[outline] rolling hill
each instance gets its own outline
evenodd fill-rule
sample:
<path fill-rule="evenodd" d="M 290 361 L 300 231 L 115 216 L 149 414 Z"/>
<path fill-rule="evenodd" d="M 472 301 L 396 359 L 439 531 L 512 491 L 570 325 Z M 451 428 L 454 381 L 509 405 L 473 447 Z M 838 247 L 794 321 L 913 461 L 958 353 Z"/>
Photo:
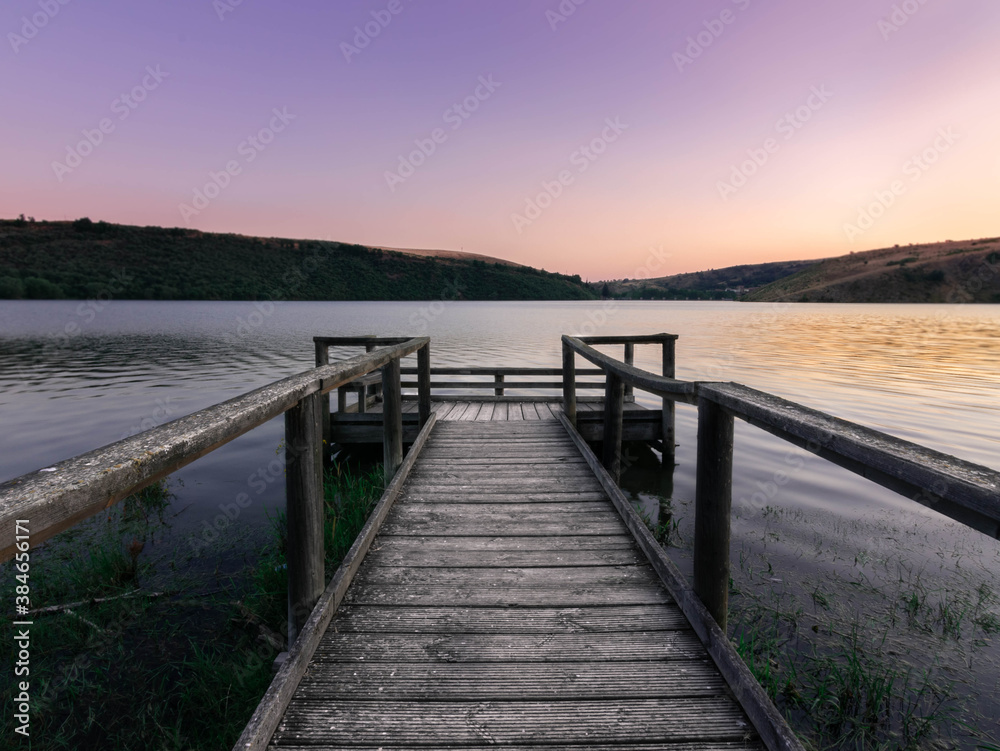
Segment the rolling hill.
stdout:
<path fill-rule="evenodd" d="M 757 302 L 847 302 L 914 303 L 1000 303 L 1000 238 L 902 246 L 855 253 L 817 262 L 795 273 L 776 280 L 747 294 L 742 300 Z"/>
<path fill-rule="evenodd" d="M 121 299 L 271 300 L 558 300 L 593 299 L 598 295 L 577 276 L 566 276 L 473 254 L 428 251 L 404 252 L 341 243 L 207 233 L 186 229 L 119 225 L 82 219 L 72 222 L 37 222 L 20 220 L 0 220 L 0 298 L 75 299 L 110 297 Z"/>

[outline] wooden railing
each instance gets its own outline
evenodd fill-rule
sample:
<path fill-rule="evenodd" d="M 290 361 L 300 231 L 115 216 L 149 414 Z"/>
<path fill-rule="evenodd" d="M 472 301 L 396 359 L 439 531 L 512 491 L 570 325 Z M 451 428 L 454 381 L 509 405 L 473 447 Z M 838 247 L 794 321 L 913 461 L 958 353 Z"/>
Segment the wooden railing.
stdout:
<path fill-rule="evenodd" d="M 644 371 L 602 354 L 586 343 L 619 343 L 563 336 L 565 386 L 564 409 L 568 422 L 575 427 L 574 359 L 578 353 L 606 373 L 606 384 L 603 463 L 617 483 L 621 467 L 621 418 L 624 383 L 669 400 L 698 405 L 698 415 L 693 588 L 722 629 L 726 627 L 730 565 L 730 520 L 732 489 L 734 418 L 741 419 L 990 536 L 1000 539 L 1000 472 L 871 429 L 736 383 L 686 382 Z"/>
<path fill-rule="evenodd" d="M 417 375 L 419 426 L 424 427 L 431 414 L 430 356 L 429 337 L 420 337 L 421 345 L 392 360 L 381 368 L 381 391 L 383 399 L 383 435 L 385 482 L 387 487 L 402 461 L 403 447 L 401 365 L 399 358 L 416 351 L 418 359 Z M 329 350 L 331 346 L 364 346 L 368 353 L 390 350 L 416 340 L 403 337 L 385 337 L 364 336 L 360 337 L 314 337 L 317 367 L 329 365 Z M 330 405 L 328 391 L 321 397 L 319 408 L 322 416 L 323 465 L 329 464 L 331 441 Z M 343 409 L 343 390 L 339 390 L 339 406 Z M 355 379 L 351 378 L 336 385 L 341 387 Z M 365 392 L 361 393 L 362 400 L 366 399 Z"/>
<path fill-rule="evenodd" d="M 430 370 L 432 391 L 440 389 L 467 391 L 493 391 L 485 398 L 504 397 L 508 390 L 549 390 L 557 392 L 563 388 L 562 370 L 558 368 L 476 367 L 437 367 Z M 604 386 L 603 382 L 582 382 L 578 384 L 578 389 L 603 390 Z M 444 380 L 440 376 L 466 376 L 476 378 L 489 378 L 492 380 Z M 579 373 L 588 376 L 603 376 L 603 371 L 596 368 Z M 459 397 L 453 394 L 431 397 L 443 400 L 453 400 Z M 415 388 L 418 384 L 409 380 L 402 383 L 404 388 Z M 413 375 L 417 370 L 410 368 L 403 368 L 402 375 Z M 547 378 L 550 380 L 506 380 L 510 378 Z"/>
<path fill-rule="evenodd" d="M 84 520 L 279 415 L 285 414 L 285 427 L 290 645 L 325 587 L 323 527 L 322 427 L 330 422 L 322 417 L 323 402 L 332 389 L 380 368 L 386 393 L 385 426 L 386 484 L 390 482 L 402 460 L 401 392 L 399 384 L 400 358 L 416 352 L 419 361 L 429 368 L 429 338 L 397 339 L 390 346 L 298 374 L 115 443 L 0 484 L 0 562 L 11 558 L 15 551 L 15 527 L 18 520 L 28 520 L 32 546 Z M 421 390 L 421 425 L 430 417 L 429 387 L 425 381 Z"/>
<path fill-rule="evenodd" d="M 565 414 L 575 428 L 577 423 L 577 390 L 580 386 L 576 380 L 577 372 L 575 365 L 575 353 L 580 354 L 598 367 L 598 372 L 605 373 L 603 463 L 616 482 L 620 479 L 624 402 L 631 397 L 635 387 L 660 395 L 662 399 L 662 463 L 664 468 L 672 472 L 675 464 L 675 423 L 674 402 L 693 395 L 693 384 L 685 384 L 675 379 L 675 344 L 677 335 L 664 334 L 610 337 L 563 338 L 563 401 Z M 662 376 L 655 376 L 634 367 L 634 349 L 636 344 L 659 344 L 662 348 Z M 624 362 L 617 361 L 588 345 L 624 345 Z M 648 380 L 645 376 L 651 376 L 655 381 Z"/>

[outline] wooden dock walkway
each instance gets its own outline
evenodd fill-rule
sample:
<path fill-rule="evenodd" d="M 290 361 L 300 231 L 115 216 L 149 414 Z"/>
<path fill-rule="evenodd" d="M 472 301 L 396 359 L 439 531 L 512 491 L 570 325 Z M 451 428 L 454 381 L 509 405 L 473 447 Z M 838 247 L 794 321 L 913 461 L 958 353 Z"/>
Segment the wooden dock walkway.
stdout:
<path fill-rule="evenodd" d="M 56 535 L 276 417 L 284 417 L 288 588 L 288 653 L 233 750 L 464 748 L 634 749 L 803 751 L 803 747 L 726 637 L 735 420 L 741 420 L 991 536 L 1000 537 L 1000 473 L 735 383 L 678 380 L 674 376 L 674 334 L 562 337 L 562 368 L 431 365 L 429 337 L 315 337 L 316 367 L 0 485 L 0 563 Z M 675 404 L 697 407 L 693 561 L 693 583 L 685 581 L 617 485 L 626 441 L 644 441 L 660 452 L 666 473 L 674 467 Z M 324 571 L 323 470 L 336 445 L 381 442 L 387 489 L 336 572 Z M 662 375 L 633 367 L 636 345 L 661 347 Z M 330 347 L 365 347 L 366 353 L 331 362 Z M 636 407 L 632 394 L 641 391 L 660 401 L 658 410 Z M 623 345 L 623 361 L 593 348 Z M 597 459 L 588 442 L 600 442 L 602 457 Z M 404 368 L 400 361 L 413 355 L 417 366 Z M 577 369 L 578 357 L 597 367 Z"/>
<path fill-rule="evenodd" d="M 522 748 L 541 746 L 703 749 L 758 749 L 762 744 L 702 644 L 642 552 L 583 455 L 554 413 L 543 416 L 527 401 L 517 407 L 522 420 L 511 420 L 509 408 L 487 421 L 466 407 L 446 402 L 397 499 L 318 646 L 272 738 L 269 748 L 446 748 L 498 745 Z"/>

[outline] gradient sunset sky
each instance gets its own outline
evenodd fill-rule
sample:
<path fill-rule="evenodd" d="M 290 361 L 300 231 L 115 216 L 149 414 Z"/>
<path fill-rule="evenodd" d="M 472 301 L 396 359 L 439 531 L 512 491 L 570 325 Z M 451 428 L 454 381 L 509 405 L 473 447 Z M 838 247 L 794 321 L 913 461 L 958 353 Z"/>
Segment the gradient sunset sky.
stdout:
<path fill-rule="evenodd" d="M 464 249 L 592 279 L 666 275 L 743 263 L 816 258 L 896 244 L 1000 235 L 1000 3 L 995 0 L 840 0 L 832 2 L 793 0 L 406 0 L 269 2 L 265 0 L 6 0 L 0 13 L 3 107 L 0 215 L 173 226 L 256 235 L 326 239 L 393 247 Z"/>

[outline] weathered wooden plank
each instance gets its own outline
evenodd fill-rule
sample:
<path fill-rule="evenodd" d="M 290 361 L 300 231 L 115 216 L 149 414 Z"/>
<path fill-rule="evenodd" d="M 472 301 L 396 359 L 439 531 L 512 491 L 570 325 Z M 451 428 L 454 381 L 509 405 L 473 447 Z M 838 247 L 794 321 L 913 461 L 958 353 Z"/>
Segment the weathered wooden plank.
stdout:
<path fill-rule="evenodd" d="M 348 738 L 355 744 L 375 746 L 389 739 L 396 743 L 453 745 L 506 745 L 530 740 L 536 743 L 587 743 L 668 742 L 672 740 L 715 739 L 741 739 L 749 729 L 742 713 L 730 700 L 715 698 L 691 698 L 622 701 L 512 702 L 298 702 L 290 708 L 275 736 L 276 746 L 286 743 L 326 744 L 327 739 Z"/>
<path fill-rule="evenodd" d="M 657 585 L 659 581 L 649 566 L 611 566 L 540 568 L 483 568 L 449 567 L 418 568 L 405 566 L 397 567 L 384 567 L 366 563 L 355 577 L 359 584 L 386 586 L 431 585 L 473 588 L 512 587 L 536 587 L 549 588 L 554 583 L 569 587 L 606 587 L 625 588 L 634 584 L 643 585 Z"/>
<path fill-rule="evenodd" d="M 430 504 L 423 509 L 410 510 L 405 503 L 393 510 L 386 522 L 392 526 L 410 524 L 415 529 L 422 525 L 439 525 L 442 533 L 456 527 L 480 524 L 484 529 L 503 524 L 517 525 L 526 522 L 533 522 L 543 525 L 564 523 L 569 528 L 579 528 L 589 525 L 618 529 L 622 522 L 617 516 L 606 511 L 568 514 L 561 511 L 552 511 L 547 504 L 541 505 L 527 517 L 523 512 L 509 511 L 510 505 L 485 506 L 481 509 L 477 506 L 466 504 Z"/>
<path fill-rule="evenodd" d="M 237 742 L 235 748 L 241 751 L 263 751 L 279 723 L 333 616 L 349 588 L 367 552 L 385 519 L 402 490 L 407 474 L 415 463 L 436 422 L 436 417 L 432 415 L 391 483 L 384 493 L 305 623 L 298 639 L 290 646 L 288 657 L 279 669 Z"/>
<path fill-rule="evenodd" d="M 526 448 L 533 447 L 571 450 L 573 444 L 566 439 L 566 437 L 552 436 L 523 437 L 519 436 L 495 437 L 475 437 L 445 436 L 434 442 L 434 448 L 452 448 L 484 450 L 504 449 L 508 447 Z"/>
<path fill-rule="evenodd" d="M 509 407 L 509 403 L 505 402 L 497 402 L 494 409 L 493 421 L 501 421 L 506 422 L 508 421 Z"/>
<path fill-rule="evenodd" d="M 508 479 L 527 476 L 542 479 L 548 478 L 571 479 L 578 478 L 582 472 L 579 464 L 553 463 L 546 464 L 506 464 L 492 466 L 488 464 L 468 465 L 457 467 L 444 464 L 430 467 L 423 466 L 410 476 L 415 480 L 459 480 L 470 478 L 474 480 L 484 477 L 492 477 Z"/>
<path fill-rule="evenodd" d="M 622 521 L 612 518 L 588 519 L 586 515 L 562 516 L 558 521 L 542 521 L 531 519 L 490 518 L 486 519 L 467 518 L 453 522 L 443 528 L 439 519 L 407 517 L 404 522 L 389 521 L 385 526 L 385 534 L 402 535 L 425 535 L 434 534 L 444 536 L 529 536 L 533 535 L 564 536 L 621 534 L 624 528 Z"/>
<path fill-rule="evenodd" d="M 431 409 L 436 413 L 439 421 L 446 420 L 448 416 L 454 409 L 457 406 L 455 402 L 438 402 Z"/>
<path fill-rule="evenodd" d="M 613 507 L 608 500 L 598 501 L 577 501 L 574 496 L 561 503 L 549 502 L 540 507 L 539 504 L 517 502 L 493 504 L 484 502 L 474 503 L 465 503 L 459 500 L 448 503 L 412 501 L 408 501 L 400 506 L 400 513 L 419 515 L 434 513 L 441 515 L 442 520 L 458 517 L 484 518 L 485 515 L 494 514 L 502 516 L 534 514 L 539 511 L 554 517 L 565 514 L 606 514 L 617 516 Z"/>
<path fill-rule="evenodd" d="M 608 700 L 670 698 L 719 697 L 725 694 L 725 683 L 707 660 L 614 663 L 588 662 L 507 665 L 493 664 L 487 666 L 458 663 L 433 663 L 429 664 L 395 663 L 352 664 L 336 670 L 310 672 L 302 681 L 297 698 L 303 701 L 409 700 L 414 701 L 519 701 L 599 699 Z"/>
<path fill-rule="evenodd" d="M 490 553 L 475 551 L 457 551 L 449 552 L 394 549 L 389 540 L 397 538 L 388 538 L 378 552 L 370 552 L 368 558 L 372 565 L 378 566 L 445 567 L 481 567 L 485 568 L 526 567 L 637 565 L 645 563 L 645 559 L 632 550 L 533 551 L 501 551 Z"/>
<path fill-rule="evenodd" d="M 519 421 L 523 421 L 523 417 L 522 404 L 515 402 L 509 403 L 508 420 L 514 422 Z"/>
<path fill-rule="evenodd" d="M 442 469 L 467 467 L 474 471 L 478 469 L 493 467 L 509 471 L 521 466 L 530 471 L 533 468 L 566 468 L 571 471 L 577 471 L 587 465 L 581 457 L 563 456 L 559 457 L 537 456 L 526 461 L 522 458 L 486 457 L 473 457 L 442 459 L 427 458 L 421 462 L 420 471 L 427 472 Z"/>
<path fill-rule="evenodd" d="M 570 551 L 632 549 L 635 544 L 631 536 L 624 530 L 620 535 L 543 537 L 535 536 L 496 536 L 492 537 L 474 536 L 392 536 L 382 532 L 372 549 L 390 545 L 395 549 L 414 551 L 420 550 L 431 551 L 477 551 L 484 553 L 503 551 Z"/>
<path fill-rule="evenodd" d="M 539 455 L 527 460 L 517 457 L 468 457 L 446 458 L 439 459 L 429 458 L 421 462 L 421 471 L 426 472 L 441 468 L 457 468 L 468 467 L 473 470 L 492 467 L 512 469 L 511 465 L 518 467 L 532 468 L 563 467 L 575 471 L 586 464 L 582 457 L 567 455 L 551 457 L 546 455 Z"/>
<path fill-rule="evenodd" d="M 313 663 L 320 670 L 324 663 L 354 662 L 358 661 L 421 662 L 436 661 L 453 663 L 464 662 L 488 663 L 639 661 L 689 660 L 707 658 L 705 650 L 692 631 L 617 632 L 537 634 L 437 634 L 353 633 L 328 631 L 315 652 Z"/>
<path fill-rule="evenodd" d="M 491 421 L 496 407 L 495 403 L 488 402 L 483 404 L 482 408 L 477 417 L 477 421 Z"/>
<path fill-rule="evenodd" d="M 332 626 L 339 632 L 392 632 L 516 634 L 591 633 L 640 631 L 688 630 L 691 626 L 676 605 L 659 604 L 638 606 L 573 608 L 455 608 L 348 606 L 340 608 Z"/>
<path fill-rule="evenodd" d="M 606 494 L 602 491 L 587 492 L 533 493 L 529 492 L 509 493 L 483 492 L 441 492 L 427 493 L 410 490 L 407 496 L 412 500 L 424 503 L 479 503 L 492 504 L 529 502 L 534 503 L 563 503 L 574 500 L 587 501 L 599 501 L 606 500 Z"/>
<path fill-rule="evenodd" d="M 762 751 L 765 747 L 757 740 L 744 739 L 736 740 L 718 740 L 711 739 L 695 742 L 681 742 L 665 741 L 654 744 L 629 743 L 627 751 Z M 515 745 L 503 745 L 504 751 L 623 751 L 623 746 L 611 743 L 603 743 L 584 745 L 560 744 L 526 745 L 522 744 Z M 357 746 L 350 745 L 324 742 L 323 751 L 357 751 Z M 383 744 L 378 747 L 379 751 L 414 751 L 412 746 L 404 747 L 397 744 Z M 280 751 L 316 751 L 316 746 L 280 745 Z"/>
<path fill-rule="evenodd" d="M 474 589 L 430 585 L 386 586 L 357 584 L 348 592 L 345 602 L 350 604 L 392 606 L 463 607 L 543 607 L 548 608 L 666 604 L 673 603 L 672 599 L 662 586 L 644 586 L 634 585 L 624 589 L 606 586 L 569 588 L 555 583 L 551 588 L 537 587 L 498 587 Z"/>
<path fill-rule="evenodd" d="M 424 482 L 415 482 L 410 484 L 409 491 L 426 496 L 435 493 L 485 493 L 508 494 L 531 493 L 574 493 L 578 492 L 597 493 L 602 489 L 600 485 L 584 477 L 573 482 L 567 481 L 532 481 L 530 477 L 522 480 L 502 480 L 494 482 L 486 482 L 443 484 Z"/>

